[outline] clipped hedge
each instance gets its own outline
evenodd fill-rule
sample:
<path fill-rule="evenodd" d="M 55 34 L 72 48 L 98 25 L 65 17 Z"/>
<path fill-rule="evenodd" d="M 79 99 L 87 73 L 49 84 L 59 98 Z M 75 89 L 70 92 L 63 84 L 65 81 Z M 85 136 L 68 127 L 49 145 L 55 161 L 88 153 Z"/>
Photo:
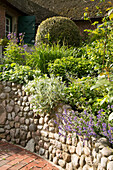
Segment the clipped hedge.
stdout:
<path fill-rule="evenodd" d="M 78 28 L 75 23 L 68 18 L 64 17 L 63 17 L 57 16 L 59 17 L 53 17 L 45 20 L 39 25 L 36 36 L 36 42 L 39 43 L 45 43 L 49 44 L 58 43 L 61 45 L 66 44 L 64 45 L 73 46 L 79 46 L 80 44 L 80 36 Z"/>

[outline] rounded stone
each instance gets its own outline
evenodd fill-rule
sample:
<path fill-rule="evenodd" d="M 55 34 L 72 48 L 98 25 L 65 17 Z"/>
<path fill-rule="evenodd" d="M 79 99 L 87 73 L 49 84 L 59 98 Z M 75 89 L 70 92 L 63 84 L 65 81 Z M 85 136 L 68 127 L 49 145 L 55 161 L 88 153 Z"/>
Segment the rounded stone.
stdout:
<path fill-rule="evenodd" d="M 83 168 L 83 170 L 92 170 L 94 169 L 90 169 L 92 168 L 90 166 L 86 164 Z M 100 169 L 99 168 L 99 170 L 100 170 Z"/>
<path fill-rule="evenodd" d="M 30 132 L 36 131 L 36 129 L 37 129 L 35 124 L 30 124 L 29 128 Z"/>
<path fill-rule="evenodd" d="M 93 162 L 92 161 L 92 157 L 90 155 L 89 157 L 85 157 L 86 164 L 90 166 L 92 166 Z"/>
<path fill-rule="evenodd" d="M 69 151 L 71 154 L 75 153 L 76 149 L 76 147 L 74 146 L 69 146 Z"/>
<path fill-rule="evenodd" d="M 11 106 L 14 106 L 15 104 L 14 100 L 11 100 L 10 103 Z"/>
<path fill-rule="evenodd" d="M 20 130 L 20 139 L 25 140 L 26 140 L 27 134 L 27 132 Z"/>
<path fill-rule="evenodd" d="M 113 154 L 113 149 L 112 149 L 108 147 L 104 147 L 101 151 L 101 152 L 103 156 L 107 156 L 107 157 Z"/>
<path fill-rule="evenodd" d="M 76 148 L 76 152 L 80 157 L 82 155 L 83 151 L 83 147 L 80 142 L 79 142 Z"/>
<path fill-rule="evenodd" d="M 110 161 L 107 165 L 107 170 L 113 170 L 113 161 Z"/>
<path fill-rule="evenodd" d="M 18 129 L 20 128 L 16 129 L 15 136 L 17 138 L 19 138 L 20 133 L 20 129 Z"/>
<path fill-rule="evenodd" d="M 39 151 L 39 155 L 44 155 L 45 151 L 43 148 L 40 148 Z"/>
<path fill-rule="evenodd" d="M 24 102 L 27 102 L 28 100 L 28 96 L 24 96 L 23 99 Z"/>
<path fill-rule="evenodd" d="M 71 160 L 71 154 L 69 154 L 65 152 L 63 152 L 62 157 L 63 155 L 63 160 L 69 163 Z"/>
<path fill-rule="evenodd" d="M 49 148 L 49 152 L 52 153 L 53 148 L 52 144 Z"/>
<path fill-rule="evenodd" d="M 113 161 L 113 155 L 110 155 L 108 158 L 108 160 Z"/>
<path fill-rule="evenodd" d="M 18 114 L 21 118 L 23 116 L 23 112 L 19 112 Z"/>
<path fill-rule="evenodd" d="M 34 119 L 33 118 L 29 118 L 31 124 L 35 123 L 34 122 Z"/>
<path fill-rule="evenodd" d="M 34 139 L 30 139 L 25 148 L 26 149 L 32 152 L 36 151 L 35 150 L 35 143 Z"/>
<path fill-rule="evenodd" d="M 104 168 L 106 168 L 108 159 L 106 157 L 102 157 L 101 160 L 101 166 Z"/>
<path fill-rule="evenodd" d="M 11 82 L 9 81 L 7 81 L 7 86 L 11 86 Z"/>
<path fill-rule="evenodd" d="M 14 122 L 19 122 L 20 119 L 19 116 L 16 116 L 14 120 L 16 121 Z"/>
<path fill-rule="evenodd" d="M 21 118 L 20 119 L 20 123 L 23 124 L 25 123 L 25 118 L 23 117 Z"/>
<path fill-rule="evenodd" d="M 26 125 L 29 125 L 30 123 L 29 119 L 26 119 L 25 121 Z"/>
<path fill-rule="evenodd" d="M 28 126 L 24 125 L 20 125 L 20 129 L 26 131 L 28 131 Z"/>
<path fill-rule="evenodd" d="M 42 125 L 38 125 L 37 128 L 38 129 L 40 130 L 44 128 L 43 127 Z"/>
<path fill-rule="evenodd" d="M 73 167 L 71 162 L 69 163 L 67 163 L 66 166 L 66 170 L 73 170 Z"/>
<path fill-rule="evenodd" d="M 4 128 L 8 130 L 12 129 L 11 128 L 10 125 L 6 125 Z"/>
<path fill-rule="evenodd" d="M 21 146 L 25 147 L 26 143 L 26 141 L 22 141 L 20 142 Z"/>
<path fill-rule="evenodd" d="M 47 159 L 49 159 L 49 153 L 47 149 L 45 152 L 44 158 L 45 157 Z"/>
<path fill-rule="evenodd" d="M 1 99 L 5 99 L 6 97 L 6 93 L 1 93 L 0 96 Z"/>
<path fill-rule="evenodd" d="M 15 129 L 11 129 L 10 132 L 11 139 L 12 138 L 14 138 L 15 134 Z"/>
<path fill-rule="evenodd" d="M 25 103 L 26 106 L 30 106 L 30 103 L 28 102 Z"/>
<path fill-rule="evenodd" d="M 66 163 L 64 160 L 60 159 L 59 158 L 58 163 L 63 169 L 65 167 Z"/>
<path fill-rule="evenodd" d="M 80 165 L 82 168 L 85 164 L 85 155 L 82 155 L 80 158 Z"/>
<path fill-rule="evenodd" d="M 34 124 L 37 125 L 38 123 L 38 119 L 34 119 Z"/>
<path fill-rule="evenodd" d="M 48 124 L 45 123 L 43 127 L 43 129 L 49 131 L 49 127 Z"/>
<path fill-rule="evenodd" d="M 44 118 L 41 117 L 39 120 L 39 124 L 44 124 Z"/>
<path fill-rule="evenodd" d="M 28 112 L 28 117 L 31 117 L 32 118 L 34 114 L 33 111 L 29 111 L 31 112 Z"/>
<path fill-rule="evenodd" d="M 29 112 L 30 111 L 30 107 L 28 106 L 24 108 L 24 110 L 25 112 Z"/>
<path fill-rule="evenodd" d="M 28 132 L 27 137 L 28 141 L 31 137 L 31 133 L 29 132 Z"/>
<path fill-rule="evenodd" d="M 49 160 L 52 161 L 53 159 L 53 155 L 51 154 L 49 154 Z"/>
<path fill-rule="evenodd" d="M 13 111 L 13 107 L 11 105 L 7 105 L 6 108 L 7 113 L 8 112 L 12 112 Z"/>
<path fill-rule="evenodd" d="M 6 112 L 5 108 L 1 103 L 0 106 L 0 124 L 5 124 L 6 118 Z"/>
<path fill-rule="evenodd" d="M 10 112 L 8 115 L 8 118 L 6 119 L 11 120 L 12 119 L 11 114 Z"/>
<path fill-rule="evenodd" d="M 1 133 L 5 132 L 4 128 L 0 128 L 0 133 Z"/>
<path fill-rule="evenodd" d="M 72 140 L 71 137 L 67 137 L 66 144 L 72 145 L 70 144 L 72 144 Z"/>
<path fill-rule="evenodd" d="M 9 93 L 11 90 L 12 89 L 8 86 L 6 86 L 5 88 L 4 86 L 4 91 L 5 93 Z"/>
<path fill-rule="evenodd" d="M 57 165 L 58 163 L 58 158 L 56 157 L 53 158 L 53 163 Z"/>
<path fill-rule="evenodd" d="M 76 154 L 72 154 L 71 156 L 71 160 L 74 168 L 77 168 L 79 165 L 79 161 L 80 159 L 78 155 Z"/>
<path fill-rule="evenodd" d="M 70 150 L 68 148 L 70 147 L 66 146 L 68 145 L 62 144 L 62 147 L 63 151 L 68 152 Z"/>
<path fill-rule="evenodd" d="M 17 105 L 15 105 L 14 109 L 15 113 L 18 113 L 20 111 L 20 107 Z"/>
<path fill-rule="evenodd" d="M 17 91 L 17 88 L 16 87 L 12 87 L 12 91 Z"/>
<path fill-rule="evenodd" d="M 85 147 L 84 150 L 84 154 L 87 156 L 91 155 L 90 154 L 90 149 L 87 147 Z"/>
<path fill-rule="evenodd" d="M 44 146 L 44 144 L 43 140 L 40 140 L 38 143 L 39 146 L 42 147 Z"/>

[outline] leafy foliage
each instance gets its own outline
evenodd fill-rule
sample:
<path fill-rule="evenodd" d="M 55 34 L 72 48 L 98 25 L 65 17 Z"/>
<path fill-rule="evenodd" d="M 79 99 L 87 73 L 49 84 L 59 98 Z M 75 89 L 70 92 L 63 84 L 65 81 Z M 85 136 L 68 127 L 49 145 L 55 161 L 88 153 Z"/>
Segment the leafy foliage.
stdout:
<path fill-rule="evenodd" d="M 36 77 L 41 75 L 40 71 L 38 70 L 33 70 L 28 66 L 23 66 L 13 63 L 12 64 L 8 64 L 0 65 L 0 81 L 4 80 L 5 81 L 9 81 L 16 82 L 22 84 L 28 83 L 28 81 L 32 80 Z"/>
<path fill-rule="evenodd" d="M 64 90 L 65 86 L 61 79 L 57 78 L 56 78 L 52 76 L 49 79 L 46 75 L 42 77 L 38 77 L 34 79 L 34 80 L 30 82 L 26 85 L 25 90 L 26 91 L 30 94 L 31 94 L 31 103 L 37 108 L 39 112 L 43 111 L 45 112 L 49 111 L 50 112 L 59 102 L 64 101 L 65 97 Z"/>
<path fill-rule="evenodd" d="M 86 110 L 86 106 L 87 107 L 87 111 L 92 110 L 93 114 L 95 114 L 98 109 L 99 111 L 100 106 L 99 105 L 98 99 L 103 97 L 103 96 L 107 94 L 104 88 L 105 87 L 97 88 L 92 91 L 90 89 L 96 82 L 96 78 L 88 77 L 84 77 L 80 79 L 72 79 L 71 77 L 70 81 L 71 81 L 68 86 L 65 90 L 66 96 L 66 101 L 72 106 L 74 110 L 79 110 L 80 112 L 84 110 Z"/>
<path fill-rule="evenodd" d="M 106 89 L 107 92 L 105 96 L 102 96 L 104 97 L 100 99 L 100 105 L 101 105 L 106 102 L 107 103 L 112 103 L 113 101 L 113 72 L 111 73 L 110 74 L 105 72 L 106 73 L 104 73 L 99 76 L 98 75 L 98 79 L 95 85 L 91 87 L 91 90 L 93 90 L 93 89 L 101 87 L 102 88 L 103 86 L 105 90 Z M 113 68 L 112 69 L 113 71 Z M 110 75 L 107 75 L 108 74 Z"/>
<path fill-rule="evenodd" d="M 89 60 L 83 57 L 79 58 L 78 58 L 74 56 L 67 56 L 69 57 L 64 57 L 60 59 L 57 59 L 53 62 L 55 63 L 49 63 L 48 69 L 49 73 L 51 73 L 55 75 L 56 76 L 62 76 L 64 80 L 68 80 L 69 75 L 70 76 L 77 77 L 81 78 L 85 76 L 85 77 L 89 75 L 91 76 L 93 73 L 93 77 L 96 73 L 96 71 L 94 71 L 93 63 Z"/>

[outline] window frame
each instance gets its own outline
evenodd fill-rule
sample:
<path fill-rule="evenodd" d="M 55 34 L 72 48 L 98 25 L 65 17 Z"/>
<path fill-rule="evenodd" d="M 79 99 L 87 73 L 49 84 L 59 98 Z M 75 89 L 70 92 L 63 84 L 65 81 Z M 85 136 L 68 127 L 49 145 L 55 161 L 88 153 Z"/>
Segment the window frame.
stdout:
<path fill-rule="evenodd" d="M 10 32 L 12 32 L 12 17 L 8 15 L 6 15 L 5 18 L 5 34 L 6 38 L 8 34 Z M 8 25 L 9 29 L 8 31 L 6 27 L 7 27 Z M 9 24 L 7 24 L 7 19 L 9 22 Z"/>

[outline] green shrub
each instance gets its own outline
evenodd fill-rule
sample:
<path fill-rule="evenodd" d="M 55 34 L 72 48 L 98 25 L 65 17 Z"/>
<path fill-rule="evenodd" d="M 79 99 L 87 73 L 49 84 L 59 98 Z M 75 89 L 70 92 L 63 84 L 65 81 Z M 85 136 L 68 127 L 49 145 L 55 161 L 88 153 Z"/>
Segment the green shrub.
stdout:
<path fill-rule="evenodd" d="M 90 61 L 90 60 L 80 57 L 82 58 L 77 58 L 73 56 L 68 56 L 70 57 L 64 57 L 60 59 L 57 59 L 53 62 L 55 63 L 49 63 L 48 68 L 49 73 L 51 73 L 55 75 L 55 76 L 59 76 L 63 77 L 64 80 L 67 80 L 69 76 L 78 77 L 80 78 L 88 75 L 92 75 L 93 73 L 93 77 L 95 73 L 96 74 L 96 72 L 94 72 L 93 62 L 92 64 Z"/>
<path fill-rule="evenodd" d="M 23 41 L 24 36 L 21 32 L 19 35 L 19 38 L 16 37 L 16 33 L 9 33 L 7 37 L 8 37 L 8 40 L 9 42 L 4 51 L 4 56 L 3 63 L 7 64 L 16 63 L 21 65 L 25 65 L 26 61 L 25 61 L 27 53 L 26 48 L 27 50 L 27 44 L 24 44 Z"/>
<path fill-rule="evenodd" d="M 8 45 L 9 41 L 7 38 L 3 38 L 5 39 L 0 39 L 0 45 L 4 47 L 6 47 Z"/>
<path fill-rule="evenodd" d="M 47 69 L 48 65 L 49 62 L 53 62 L 55 59 L 69 56 L 70 55 L 75 55 L 76 51 L 76 49 L 72 48 L 68 48 L 65 46 L 60 47 L 60 45 L 59 44 L 50 46 L 49 45 L 45 45 L 43 44 L 39 46 L 35 46 L 32 50 L 26 57 L 26 65 L 28 65 L 33 68 L 37 69 L 37 68 L 41 70 L 42 73 L 48 73 Z"/>
<path fill-rule="evenodd" d="M 78 28 L 75 23 L 68 18 L 58 16 L 60 17 L 55 17 L 49 18 L 44 21 L 39 25 L 36 36 L 36 42 L 38 43 L 42 42 L 43 43 L 50 44 L 57 43 L 57 42 L 61 45 L 66 44 L 64 45 L 73 46 L 79 46 L 80 44 L 80 36 Z"/>
<path fill-rule="evenodd" d="M 96 113 L 97 111 L 98 109 L 99 111 L 100 105 L 99 101 L 102 97 L 103 99 L 103 96 L 107 94 L 105 89 L 104 88 L 104 87 L 93 89 L 95 90 L 90 90 L 92 86 L 96 83 L 97 78 L 88 77 L 84 77 L 80 79 L 70 79 L 73 81 L 67 86 L 69 87 L 65 88 L 66 99 L 69 104 L 76 110 L 77 110 L 77 109 L 81 111 L 85 110 L 92 111 L 92 113 Z M 105 103 L 105 107 L 106 109 L 106 105 Z M 104 106 L 103 107 L 104 109 Z"/>
<path fill-rule="evenodd" d="M 17 63 L 23 65 L 25 64 L 25 48 L 21 46 L 20 46 L 17 44 L 13 42 L 10 42 L 8 46 L 5 48 L 4 55 L 4 63 L 9 64 L 13 63 Z"/>
<path fill-rule="evenodd" d="M 17 64 L 13 63 L 12 64 L 8 64 L 0 65 L 0 81 L 4 80 L 5 81 L 9 81 L 18 83 L 23 84 L 28 83 L 29 80 L 33 80 L 36 77 L 41 75 L 39 70 L 33 70 L 28 66 L 21 66 Z"/>
<path fill-rule="evenodd" d="M 25 90 L 26 91 L 31 95 L 31 104 L 32 102 L 34 107 L 35 105 L 39 112 L 42 111 L 46 112 L 48 111 L 52 111 L 53 108 L 59 103 L 63 101 L 64 101 L 65 97 L 64 90 L 65 86 L 63 82 L 58 78 L 56 78 L 52 76 L 49 79 L 46 75 L 42 77 L 39 77 L 30 82 L 26 85 Z"/>

